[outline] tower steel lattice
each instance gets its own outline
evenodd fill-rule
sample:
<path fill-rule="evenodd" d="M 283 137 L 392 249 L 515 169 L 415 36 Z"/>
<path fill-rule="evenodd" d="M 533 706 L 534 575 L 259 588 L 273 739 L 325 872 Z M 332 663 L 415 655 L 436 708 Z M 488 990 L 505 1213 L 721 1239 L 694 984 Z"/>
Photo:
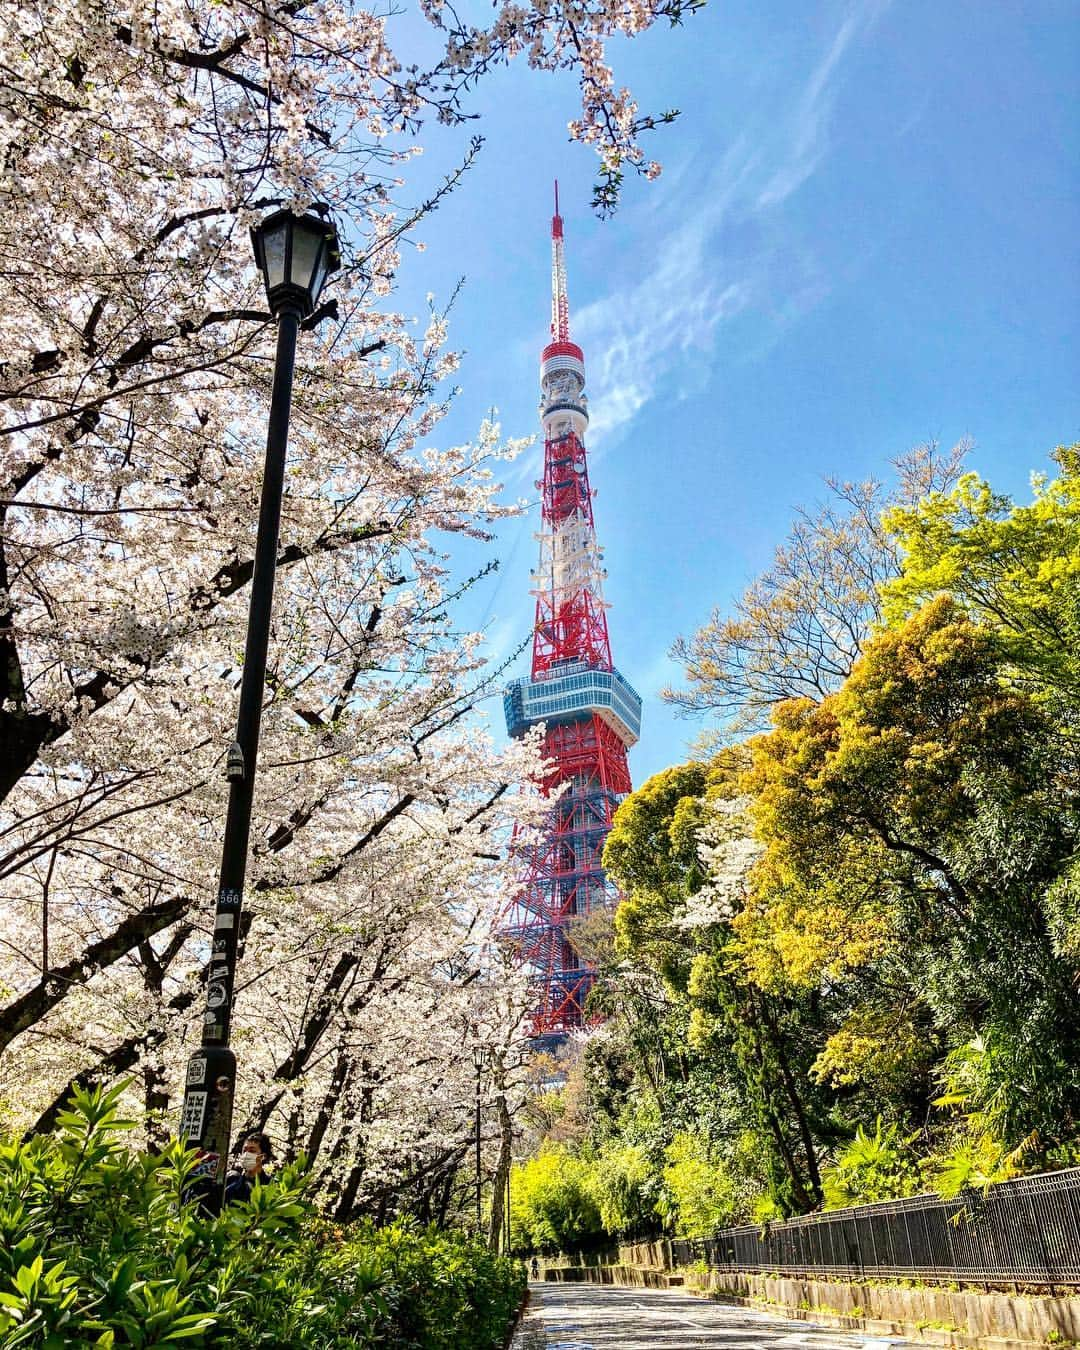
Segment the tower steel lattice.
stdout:
<path fill-rule="evenodd" d="M 535 612 L 531 677 L 510 683 L 504 701 L 508 733 L 517 737 L 539 722 L 545 723 L 544 753 L 555 765 L 541 789 L 554 799 L 538 843 L 516 834 L 514 847 L 522 865 L 521 886 L 504 915 L 501 929 L 534 979 L 535 996 L 531 1030 L 536 1038 L 557 1040 L 585 1021 L 584 1003 L 595 976 L 573 945 L 570 924 L 618 898 L 601 865 L 602 850 L 618 803 L 632 789 L 626 754 L 639 736 L 641 699 L 613 665 L 603 592 L 603 555 L 596 541 L 585 441 L 588 418 L 583 351 L 570 337 L 563 229 L 556 183 L 552 226 L 552 339 L 540 355 L 541 415 L 545 444 L 543 477 L 536 485 L 542 496 L 539 565 L 533 573 Z"/>

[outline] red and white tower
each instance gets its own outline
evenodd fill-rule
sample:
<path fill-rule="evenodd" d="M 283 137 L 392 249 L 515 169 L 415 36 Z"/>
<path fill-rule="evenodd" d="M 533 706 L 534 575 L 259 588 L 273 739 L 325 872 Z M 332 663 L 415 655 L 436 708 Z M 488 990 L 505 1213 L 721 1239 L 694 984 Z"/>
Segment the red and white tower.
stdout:
<path fill-rule="evenodd" d="M 583 352 L 570 338 L 563 230 L 556 183 L 552 238 L 552 339 L 540 355 L 541 413 L 545 441 L 544 476 L 536 485 L 543 495 L 539 566 L 533 574 L 536 601 L 531 678 L 511 682 L 504 699 L 508 733 L 518 737 L 536 723 L 545 723 L 545 756 L 556 765 L 542 789 L 551 796 L 565 787 L 552 806 L 539 844 L 514 843 L 523 864 L 522 886 L 504 917 L 502 929 L 535 979 L 534 1037 L 557 1040 L 584 1022 L 584 1005 L 594 973 L 574 948 L 567 925 L 618 898 L 601 865 L 602 850 L 618 803 L 631 789 L 626 752 L 639 736 L 641 700 L 612 663 L 602 583 L 606 575 L 596 539 L 584 437 L 588 421 Z"/>

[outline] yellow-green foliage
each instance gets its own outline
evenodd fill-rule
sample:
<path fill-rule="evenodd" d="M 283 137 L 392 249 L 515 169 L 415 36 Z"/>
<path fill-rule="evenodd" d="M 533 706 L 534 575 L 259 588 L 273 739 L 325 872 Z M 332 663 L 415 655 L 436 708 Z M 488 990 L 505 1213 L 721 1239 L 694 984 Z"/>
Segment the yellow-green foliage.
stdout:
<path fill-rule="evenodd" d="M 934 1190 L 946 1198 L 952 1198 L 967 1190 L 982 1189 L 992 1184 L 1011 1179 L 1022 1170 L 1016 1150 L 1010 1150 L 988 1132 L 963 1133 L 953 1147 L 936 1155 L 927 1161 L 926 1171 L 929 1183 Z"/>
<path fill-rule="evenodd" d="M 707 1140 L 698 1134 L 685 1131 L 677 1133 L 665 1152 L 663 1174 L 664 1192 L 657 1209 L 678 1234 L 688 1236 L 706 1236 L 734 1221 L 738 1196 L 735 1183 L 728 1168 L 717 1159 Z"/>
<path fill-rule="evenodd" d="M 689 763 L 657 773 L 622 803 L 616 815 L 605 846 L 604 865 L 624 890 L 639 889 L 657 891 L 674 883 L 685 884 L 686 875 L 698 869 L 696 842 L 691 824 L 693 817 L 700 813 L 701 803 L 708 781 L 708 767 L 699 763 Z"/>
<path fill-rule="evenodd" d="M 861 1006 L 855 1009 L 831 1035 L 812 1066 L 811 1073 L 816 1081 L 844 1088 L 859 1086 L 887 1097 L 896 1097 L 915 1074 L 926 1074 L 935 1050 L 914 1020 L 910 1003 L 892 1007 Z"/>
<path fill-rule="evenodd" d="M 1018 507 L 974 474 L 965 475 L 950 493 L 934 493 L 914 508 L 891 510 L 884 519 L 904 554 L 902 574 L 883 589 L 888 622 L 898 624 L 928 598 L 943 592 L 950 594 L 979 622 L 1002 637 L 1013 661 L 1051 686 L 1075 697 L 1080 689 L 1080 445 L 1059 448 L 1054 456 L 1062 471 L 1057 479 L 1035 478 L 1033 503 Z"/>
<path fill-rule="evenodd" d="M 522 1165 L 513 1167 L 511 1178 L 511 1211 L 512 1241 L 515 1248 L 555 1250 L 574 1246 L 600 1233 L 602 1228 L 590 1165 L 564 1146 L 547 1144 L 538 1155 Z"/>
<path fill-rule="evenodd" d="M 872 640 L 843 689 L 816 705 L 804 700 L 778 708 L 775 731 L 752 742 L 753 768 L 747 780 L 756 794 L 753 813 L 768 850 L 754 877 L 758 905 L 736 920 L 749 966 L 763 982 L 780 975 L 798 983 L 834 977 L 880 956 L 889 944 L 905 941 L 885 880 L 921 861 L 949 880 L 947 841 L 972 816 L 971 775 L 993 773 L 997 786 L 1024 792 L 1025 746 L 1041 721 L 1029 702 L 1000 683 L 1000 653 L 993 638 L 970 622 L 950 599 L 940 596 L 894 630 Z M 937 894 L 947 906 L 962 902 L 959 882 Z"/>
<path fill-rule="evenodd" d="M 608 1141 L 599 1149 L 591 1169 L 591 1189 L 598 1205 L 601 1222 L 605 1231 L 614 1234 L 632 1229 L 648 1221 L 652 1216 L 650 1196 L 655 1187 L 655 1173 L 646 1150 L 638 1144 L 624 1143 L 616 1138 Z"/>
<path fill-rule="evenodd" d="M 853 1140 L 838 1152 L 832 1164 L 822 1172 L 826 1206 L 830 1209 L 896 1198 L 918 1193 L 921 1188 L 919 1172 L 910 1148 L 913 1139 L 903 1139 L 896 1125 L 885 1125 L 879 1117 L 871 1134 L 860 1125 Z"/>

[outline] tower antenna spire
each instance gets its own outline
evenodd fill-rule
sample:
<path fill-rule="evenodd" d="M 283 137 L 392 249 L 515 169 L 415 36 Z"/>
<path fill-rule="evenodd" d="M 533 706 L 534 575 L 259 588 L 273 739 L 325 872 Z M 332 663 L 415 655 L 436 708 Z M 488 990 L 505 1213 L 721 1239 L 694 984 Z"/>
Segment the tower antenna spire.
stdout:
<path fill-rule="evenodd" d="M 552 303 L 551 336 L 553 342 L 570 342 L 568 297 L 563 237 L 563 221 L 559 212 L 558 183 L 555 179 L 555 213 L 552 219 L 551 231 L 552 247 Z"/>

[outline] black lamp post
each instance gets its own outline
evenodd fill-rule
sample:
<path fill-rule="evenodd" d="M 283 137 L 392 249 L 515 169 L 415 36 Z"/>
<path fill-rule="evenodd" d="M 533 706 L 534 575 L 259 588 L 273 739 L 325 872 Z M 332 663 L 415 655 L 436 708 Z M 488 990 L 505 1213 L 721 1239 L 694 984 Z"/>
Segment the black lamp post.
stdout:
<path fill-rule="evenodd" d="M 490 1061 L 490 1051 L 487 1046 L 475 1045 L 472 1052 L 474 1065 L 476 1072 L 475 1137 L 476 1201 L 477 1221 L 477 1237 L 482 1235 L 482 1192 L 481 1147 L 481 1084 L 482 1076 Z"/>
<path fill-rule="evenodd" d="M 282 210 L 266 218 L 251 234 L 255 258 L 263 274 L 269 305 L 278 326 L 276 353 L 236 737 L 228 752 L 226 775 L 230 786 L 200 1048 L 189 1058 L 180 1136 L 203 1153 L 197 1170 L 208 1209 L 220 1204 L 229 1152 L 236 1073 L 236 1058 L 228 1047 L 237 952 L 268 647 L 296 347 L 300 323 L 314 311 L 327 276 L 341 264 L 334 226 L 319 216 Z"/>

